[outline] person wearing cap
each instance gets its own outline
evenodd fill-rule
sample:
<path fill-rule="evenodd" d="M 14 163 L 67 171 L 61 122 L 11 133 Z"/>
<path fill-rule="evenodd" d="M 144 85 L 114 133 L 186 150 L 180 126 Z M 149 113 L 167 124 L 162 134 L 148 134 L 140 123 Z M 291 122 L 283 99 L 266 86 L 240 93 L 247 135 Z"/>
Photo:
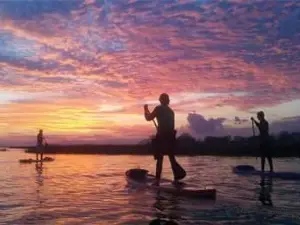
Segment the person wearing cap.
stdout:
<path fill-rule="evenodd" d="M 174 183 L 179 185 L 179 180 L 185 178 L 186 174 L 184 170 L 177 162 L 174 155 L 174 151 L 176 139 L 175 120 L 175 115 L 173 110 L 169 106 L 170 100 L 168 94 L 164 93 L 159 96 L 160 105 L 156 106 L 152 113 L 148 108 L 148 104 L 144 105 L 144 111 L 145 119 L 148 121 L 154 120 L 156 117 L 158 125 L 157 128 L 157 133 L 154 140 L 155 144 L 155 151 L 154 156 L 157 161 L 156 168 L 156 180 L 155 185 L 159 185 L 160 180 L 162 171 L 163 162 L 163 158 L 164 154 L 168 155 L 171 165 L 174 177 Z"/>
<path fill-rule="evenodd" d="M 251 119 L 251 120 L 255 123 L 259 130 L 260 134 L 260 143 L 261 163 L 261 168 L 262 172 L 264 172 L 265 164 L 265 159 L 267 158 L 269 164 L 270 170 L 270 172 L 273 172 L 272 152 L 272 150 L 270 145 L 269 128 L 269 124 L 267 120 L 265 119 L 265 115 L 263 111 L 261 111 L 257 113 L 257 117 L 259 121 L 260 122 L 256 121 L 252 116 Z"/>

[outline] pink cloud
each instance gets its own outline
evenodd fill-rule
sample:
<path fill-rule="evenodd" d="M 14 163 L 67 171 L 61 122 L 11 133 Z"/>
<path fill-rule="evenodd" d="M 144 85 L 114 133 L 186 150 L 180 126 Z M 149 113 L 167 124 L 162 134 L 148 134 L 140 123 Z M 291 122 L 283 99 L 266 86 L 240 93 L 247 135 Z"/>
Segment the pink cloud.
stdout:
<path fill-rule="evenodd" d="M 275 2 L 254 1 L 250 4 L 241 0 L 231 0 L 225 5 L 217 1 L 209 1 L 201 4 L 196 1 L 173 1 L 166 3 L 155 1 L 106 2 L 102 4 L 92 0 L 86 0 L 80 6 L 73 8 L 66 14 L 54 11 L 33 15 L 31 19 L 16 20 L 8 15 L 0 19 L 0 39 L 2 32 L 11 35 L 13 43 L 19 40 L 30 41 L 30 45 L 20 44 L 20 51 L 34 51 L 34 55 L 20 59 L 7 55 L 0 55 L 0 86 L 2 91 L 13 91 L 17 93 L 33 93 L 37 94 L 45 92 L 62 93 L 49 103 L 49 99 L 13 102 L 5 105 L 6 114 L 1 117 L 13 125 L 13 121 L 8 115 L 15 119 L 21 116 L 21 112 L 35 112 L 55 128 L 63 123 L 40 115 L 50 112 L 61 112 L 61 108 L 72 109 L 84 108 L 82 113 L 71 111 L 71 118 L 76 122 L 76 115 L 108 114 L 107 110 L 99 111 L 100 106 L 107 106 L 109 113 L 118 113 L 139 115 L 143 102 L 156 100 L 161 92 L 167 92 L 178 101 L 173 106 L 181 112 L 186 112 L 199 103 L 204 108 L 214 108 L 220 105 L 228 105 L 243 111 L 256 107 L 268 107 L 292 100 L 300 98 L 299 66 L 299 55 L 297 51 L 299 44 L 299 32 L 284 24 L 294 23 L 295 28 L 300 24 L 293 18 L 298 13 L 292 8 L 300 6 L 298 2 Z M 180 94 L 185 92 L 194 93 L 221 93 L 218 95 L 197 99 L 184 99 Z M 29 116 L 27 125 L 25 119 L 21 121 L 23 132 L 28 128 L 28 123 L 40 124 L 40 120 Z M 107 127 L 110 133 L 116 131 L 123 125 L 116 124 L 115 128 Z M 82 128 L 93 129 L 93 125 L 89 124 Z M 282 9 L 281 13 L 276 13 L 275 7 Z M 235 95 L 231 93 L 244 92 L 244 95 Z M 140 131 L 145 128 L 133 128 Z M 65 116 L 57 115 L 57 119 Z"/>

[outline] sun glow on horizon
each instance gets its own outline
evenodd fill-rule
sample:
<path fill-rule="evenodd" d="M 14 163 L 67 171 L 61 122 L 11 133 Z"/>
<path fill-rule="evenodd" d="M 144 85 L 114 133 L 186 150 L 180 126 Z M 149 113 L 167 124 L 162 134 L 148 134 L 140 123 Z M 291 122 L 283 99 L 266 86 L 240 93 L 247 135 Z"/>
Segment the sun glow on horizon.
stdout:
<path fill-rule="evenodd" d="M 300 110 L 298 106 L 300 100 L 299 59 L 300 33 L 298 16 L 300 7 L 300 1 L 249 2 L 240 0 L 229 1 L 225 5 L 223 1 L 109 1 L 61 1 L 57 2 L 33 0 L 30 1 L 4 1 L 0 3 L 0 143 L 27 143 L 35 140 L 37 129 L 44 129 L 46 133 L 52 137 L 54 142 L 69 141 L 90 141 L 107 140 L 119 142 L 131 140 L 137 141 L 149 137 L 155 130 L 153 124 L 145 121 L 143 113 L 143 105 L 147 103 L 152 110 L 158 103 L 158 96 L 165 91 L 171 95 L 171 107 L 175 110 L 177 130 L 199 136 L 233 134 L 249 135 L 240 128 L 250 128 L 249 117 L 255 115 L 256 111 L 264 110 L 270 122 L 275 124 L 274 133 L 285 129 L 292 131 L 300 130 Z M 223 132 L 209 132 L 215 129 L 210 126 L 223 127 Z M 296 128 L 290 124 L 297 124 Z"/>

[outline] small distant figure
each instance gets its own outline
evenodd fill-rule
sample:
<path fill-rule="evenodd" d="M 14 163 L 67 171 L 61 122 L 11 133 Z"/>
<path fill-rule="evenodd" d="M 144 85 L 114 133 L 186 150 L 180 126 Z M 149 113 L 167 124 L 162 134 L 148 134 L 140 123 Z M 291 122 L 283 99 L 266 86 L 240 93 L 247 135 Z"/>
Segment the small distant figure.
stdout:
<path fill-rule="evenodd" d="M 261 168 L 262 172 L 264 172 L 265 166 L 265 160 L 267 157 L 270 169 L 270 172 L 274 172 L 273 171 L 272 150 L 270 145 L 269 128 L 269 124 L 267 120 L 265 119 L 265 115 L 263 111 L 261 111 L 257 113 L 257 117 L 259 121 L 258 123 L 252 116 L 251 119 L 254 123 L 255 123 L 259 130 L 260 134 L 260 143 L 261 163 Z"/>
<path fill-rule="evenodd" d="M 160 105 L 155 107 L 155 108 L 151 114 L 148 108 L 148 104 L 144 105 L 144 111 L 145 119 L 148 121 L 154 120 L 156 117 L 158 124 L 157 129 L 157 133 L 154 139 L 152 140 L 155 144 L 154 143 L 155 152 L 154 157 L 157 161 L 156 168 L 156 181 L 153 185 L 159 185 L 162 171 L 163 161 L 164 154 L 168 155 L 171 165 L 174 177 L 174 184 L 180 184 L 179 180 L 184 178 L 186 176 L 186 172 L 184 170 L 177 162 L 174 155 L 174 151 L 176 140 L 175 119 L 175 115 L 173 110 L 169 106 L 170 100 L 168 94 L 164 93 L 159 96 Z"/>
<path fill-rule="evenodd" d="M 37 136 L 37 140 L 36 155 L 36 160 L 39 160 L 39 153 L 40 155 L 40 159 L 42 162 L 43 158 L 44 149 L 47 144 L 45 138 L 43 134 L 43 130 L 39 130 L 39 132 Z"/>

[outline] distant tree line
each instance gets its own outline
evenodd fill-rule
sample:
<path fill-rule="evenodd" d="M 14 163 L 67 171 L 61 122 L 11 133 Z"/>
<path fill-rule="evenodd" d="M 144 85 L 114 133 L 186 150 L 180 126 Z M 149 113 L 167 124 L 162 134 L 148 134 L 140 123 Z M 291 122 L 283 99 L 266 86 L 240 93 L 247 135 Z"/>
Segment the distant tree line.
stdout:
<path fill-rule="evenodd" d="M 258 137 L 227 136 L 219 137 L 208 136 L 202 139 L 196 139 L 186 132 L 177 137 L 177 142 L 175 152 L 179 155 L 205 155 L 228 156 L 259 156 L 259 141 Z M 112 145 L 49 145 L 45 150 L 46 153 L 93 154 L 113 154 L 117 155 L 121 154 L 144 155 L 151 155 L 153 151 L 152 143 L 153 135 L 151 137 L 140 142 L 139 144 L 125 145 L 116 144 Z M 287 132 L 283 132 L 278 135 L 274 135 L 270 137 L 272 149 L 275 157 L 300 157 L 300 132 L 289 133 Z M 26 152 L 33 153 L 37 149 L 33 146 L 31 147 L 26 147 Z"/>
<path fill-rule="evenodd" d="M 178 154 L 203 155 L 207 155 L 248 156 L 259 156 L 259 137 L 226 136 L 218 137 L 208 136 L 203 139 L 196 139 L 189 134 L 188 133 L 184 133 L 177 138 L 177 145 L 176 150 Z M 300 132 L 295 132 L 291 133 L 287 132 L 282 132 L 277 135 L 270 135 L 270 141 L 271 147 L 275 156 L 280 157 L 289 156 L 293 156 L 300 157 Z M 149 144 L 151 144 L 149 140 Z"/>

